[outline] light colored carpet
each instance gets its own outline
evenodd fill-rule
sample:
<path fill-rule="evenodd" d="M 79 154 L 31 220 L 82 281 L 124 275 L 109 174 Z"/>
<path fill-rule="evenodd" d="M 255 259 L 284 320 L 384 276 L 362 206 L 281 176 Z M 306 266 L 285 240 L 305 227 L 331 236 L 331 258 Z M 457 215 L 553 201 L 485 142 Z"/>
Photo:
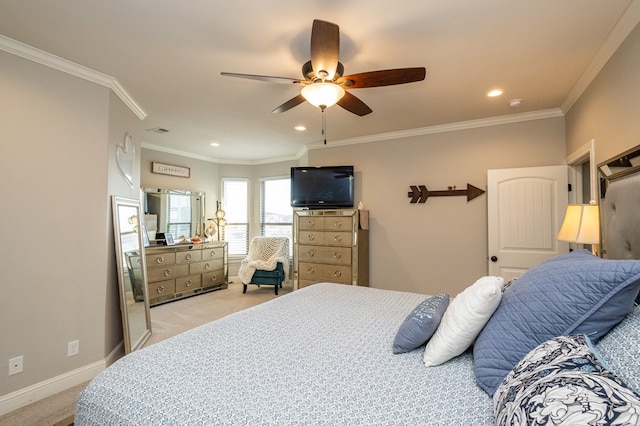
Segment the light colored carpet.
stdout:
<path fill-rule="evenodd" d="M 151 308 L 152 330 L 152 335 L 144 346 L 148 346 L 195 327 L 236 312 L 286 294 L 292 291 L 291 282 L 285 282 L 283 289 L 279 289 L 279 296 L 275 296 L 273 286 L 261 286 L 249 285 L 246 294 L 242 294 L 242 283 L 231 283 L 228 289 L 216 291 L 161 305 Z M 35 425 L 52 426 L 66 426 L 72 424 L 76 400 L 79 392 L 85 388 L 88 383 L 85 383 L 19 409 L 0 417 L 0 426 L 30 426 Z"/>

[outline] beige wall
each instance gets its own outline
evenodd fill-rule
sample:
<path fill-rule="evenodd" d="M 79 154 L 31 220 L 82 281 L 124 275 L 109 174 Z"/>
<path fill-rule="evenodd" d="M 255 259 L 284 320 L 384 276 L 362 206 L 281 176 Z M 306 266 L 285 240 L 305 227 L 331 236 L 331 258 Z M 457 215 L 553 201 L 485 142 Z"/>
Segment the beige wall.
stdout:
<path fill-rule="evenodd" d="M 566 115 L 567 141 L 567 153 L 571 153 L 591 139 L 595 139 L 595 157 L 598 164 L 640 144 L 640 26 L 637 26 L 627 38 L 580 98 Z"/>
<path fill-rule="evenodd" d="M 370 210 L 370 282 L 372 287 L 430 294 L 445 292 L 455 295 L 480 277 L 487 274 L 487 233 L 486 194 L 467 203 L 466 197 L 431 197 L 423 204 L 410 204 L 408 196 L 409 186 L 423 184 L 432 190 L 442 190 L 454 185 L 459 189 L 466 189 L 467 182 L 486 191 L 487 170 L 492 169 L 564 164 L 564 130 L 563 117 L 525 122 L 349 146 L 325 148 L 309 151 L 310 165 L 328 165 L 351 164 L 355 165 L 356 181 L 355 200 L 364 202 L 364 208 Z"/>
<path fill-rule="evenodd" d="M 201 192 L 205 192 L 205 217 L 214 217 L 216 206 L 216 200 L 219 200 L 220 189 L 219 173 L 220 165 L 211 162 L 143 148 L 141 158 L 141 187 L 146 188 L 153 188 L 187 190 Z M 190 168 L 190 177 L 186 178 L 154 173 L 151 172 L 153 161 Z"/>
<path fill-rule="evenodd" d="M 122 339 L 113 251 L 110 202 L 110 194 L 132 195 L 118 184 L 113 162 L 116 143 L 130 127 L 132 115 L 109 89 L 0 51 L 0 115 L 2 119 L 2 151 L 0 172 L 3 197 L 1 269 L 3 273 L 0 303 L 0 361 L 5 367 L 0 374 L 0 402 L 5 403 L 9 394 L 37 384 L 46 392 L 48 388 L 44 383 L 54 377 L 73 383 L 74 371 L 103 361 Z M 7 377 L 7 359 L 20 355 L 24 356 L 24 373 Z M 80 340 L 80 355 L 67 358 L 67 342 Z"/>

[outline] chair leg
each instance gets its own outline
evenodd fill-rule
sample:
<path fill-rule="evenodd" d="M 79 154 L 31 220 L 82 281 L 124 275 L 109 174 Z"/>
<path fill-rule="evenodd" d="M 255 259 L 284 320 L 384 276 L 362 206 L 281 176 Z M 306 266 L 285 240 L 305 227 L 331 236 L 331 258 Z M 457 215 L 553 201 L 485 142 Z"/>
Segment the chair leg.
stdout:
<path fill-rule="evenodd" d="M 278 285 L 276 285 L 278 284 L 274 285 L 275 293 L 275 295 L 278 295 Z"/>
<path fill-rule="evenodd" d="M 243 294 L 245 294 L 247 290 L 247 284 L 243 284 Z"/>

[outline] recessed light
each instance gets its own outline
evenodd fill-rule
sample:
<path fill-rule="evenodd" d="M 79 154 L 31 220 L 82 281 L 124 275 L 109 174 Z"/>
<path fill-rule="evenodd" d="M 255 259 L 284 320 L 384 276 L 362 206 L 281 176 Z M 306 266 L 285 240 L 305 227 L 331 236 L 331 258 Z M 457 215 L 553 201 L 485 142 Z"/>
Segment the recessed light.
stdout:
<path fill-rule="evenodd" d="M 503 94 L 503 91 L 499 89 L 495 89 L 491 91 L 486 95 L 490 97 L 495 97 L 499 96 Z"/>
<path fill-rule="evenodd" d="M 219 147 L 220 145 L 220 144 L 216 142 L 213 142 L 209 144 L 213 147 Z"/>
<path fill-rule="evenodd" d="M 298 125 L 294 127 L 295 130 L 300 131 L 305 131 L 306 129 L 306 127 L 302 125 Z"/>

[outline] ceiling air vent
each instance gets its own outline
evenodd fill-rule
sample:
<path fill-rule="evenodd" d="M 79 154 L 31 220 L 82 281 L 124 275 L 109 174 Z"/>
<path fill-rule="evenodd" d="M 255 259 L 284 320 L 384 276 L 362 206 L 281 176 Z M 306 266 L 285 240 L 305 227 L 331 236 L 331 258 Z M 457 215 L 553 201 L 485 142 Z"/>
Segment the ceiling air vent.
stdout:
<path fill-rule="evenodd" d="M 161 134 L 169 132 L 169 130 L 164 128 L 158 127 L 156 128 L 147 129 L 147 131 L 152 132 L 158 133 Z"/>

